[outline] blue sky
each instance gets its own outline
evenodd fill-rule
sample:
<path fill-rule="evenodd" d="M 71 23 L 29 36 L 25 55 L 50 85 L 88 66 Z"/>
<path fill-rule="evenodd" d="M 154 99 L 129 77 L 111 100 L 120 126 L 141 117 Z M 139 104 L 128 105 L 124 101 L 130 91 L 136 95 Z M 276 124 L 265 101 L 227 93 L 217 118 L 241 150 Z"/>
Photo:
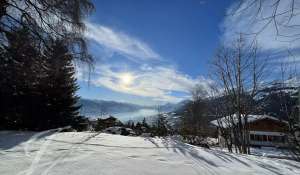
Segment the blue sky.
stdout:
<path fill-rule="evenodd" d="M 206 86 L 212 81 L 208 78 L 209 68 L 208 64 L 220 42 L 225 42 L 236 32 L 249 28 L 241 19 L 234 16 L 226 16 L 226 12 L 231 8 L 234 1 L 228 0 L 224 1 L 220 0 L 119 0 L 94 0 L 96 10 L 85 22 L 87 26 L 87 32 L 86 36 L 88 40 L 89 49 L 95 60 L 95 67 L 91 74 L 90 80 L 87 84 L 86 68 L 82 67 L 78 68 L 78 82 L 80 86 L 79 95 L 84 98 L 110 100 L 129 102 L 139 104 L 150 105 L 159 104 L 167 102 L 178 102 L 189 97 L 189 91 L 196 83 Z M 268 46 L 268 40 L 263 40 L 265 45 Z M 280 46 L 275 45 L 272 49 Z"/>
<path fill-rule="evenodd" d="M 156 0 L 102 0 L 95 1 L 96 11 L 89 21 L 97 23 L 118 30 L 137 38 L 146 43 L 156 52 L 166 59 L 170 60 L 180 65 L 178 69 L 192 76 L 196 76 L 206 73 L 205 63 L 207 62 L 207 58 L 211 57 L 214 50 L 217 45 L 220 34 L 219 26 L 223 19 L 226 9 L 230 4 L 228 0 L 224 1 L 214 0 L 207 1 L 195 0 L 166 0 L 162 1 Z"/>

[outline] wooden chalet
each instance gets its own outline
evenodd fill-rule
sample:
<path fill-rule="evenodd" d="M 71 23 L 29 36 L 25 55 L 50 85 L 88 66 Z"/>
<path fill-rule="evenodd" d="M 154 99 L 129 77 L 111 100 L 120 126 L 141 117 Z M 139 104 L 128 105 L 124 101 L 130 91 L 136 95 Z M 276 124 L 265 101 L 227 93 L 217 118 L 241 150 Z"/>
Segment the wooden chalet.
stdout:
<path fill-rule="evenodd" d="M 287 139 L 288 122 L 268 115 L 248 115 L 247 118 L 249 131 L 249 135 L 250 145 L 255 146 L 263 146 L 280 147 L 284 147 L 288 146 Z M 218 128 L 218 131 L 221 127 L 224 129 L 231 127 L 231 122 L 228 121 L 234 121 L 238 122 L 237 121 L 237 116 L 233 115 L 230 120 L 229 119 L 229 117 L 226 117 L 210 122 Z M 221 144 L 225 141 L 224 140 L 220 134 L 222 132 L 217 132 L 219 133 L 218 137 L 220 145 Z"/>

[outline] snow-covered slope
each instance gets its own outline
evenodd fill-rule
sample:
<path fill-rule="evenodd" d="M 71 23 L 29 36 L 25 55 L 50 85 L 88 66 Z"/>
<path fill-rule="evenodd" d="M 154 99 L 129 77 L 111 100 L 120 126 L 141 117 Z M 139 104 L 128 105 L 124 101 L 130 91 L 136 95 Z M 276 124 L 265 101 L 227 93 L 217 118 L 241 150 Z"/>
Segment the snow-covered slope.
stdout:
<path fill-rule="evenodd" d="M 169 175 L 219 174 L 226 175 L 258 174 L 293 175 L 300 174 L 300 166 L 299 162 L 261 157 L 230 154 L 220 151 L 201 148 L 185 144 L 170 138 L 166 139 L 134 137 L 130 137 L 106 134 L 92 133 L 77 133 L 73 132 L 57 133 L 54 134 L 50 132 L 41 133 L 19 132 L 0 132 L 0 175 L 7 175 L 65 175 L 67 174 L 78 175 L 150 175 L 154 174 Z"/>

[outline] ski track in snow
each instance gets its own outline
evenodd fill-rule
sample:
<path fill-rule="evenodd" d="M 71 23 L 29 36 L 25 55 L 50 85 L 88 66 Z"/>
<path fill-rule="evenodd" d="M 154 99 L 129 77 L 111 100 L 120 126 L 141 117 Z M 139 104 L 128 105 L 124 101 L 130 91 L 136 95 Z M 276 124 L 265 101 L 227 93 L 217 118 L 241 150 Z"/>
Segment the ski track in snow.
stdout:
<path fill-rule="evenodd" d="M 44 166 L 48 165 L 46 169 L 43 171 L 41 175 L 45 175 L 49 174 L 50 170 L 58 164 L 62 162 L 67 160 L 67 156 L 74 152 L 78 146 L 79 145 L 73 144 L 66 149 L 59 149 L 62 150 L 66 150 L 66 152 L 60 155 L 59 156 L 58 158 L 52 161 L 42 165 L 44 165 Z M 48 138 L 50 139 L 45 139 L 45 143 L 42 144 L 42 148 L 39 151 L 31 165 L 31 166 L 29 169 L 19 173 L 18 175 L 23 175 L 25 172 L 26 174 L 27 175 L 32 175 L 35 169 L 37 169 L 39 161 L 44 153 L 46 152 L 46 148 L 48 147 L 49 143 L 51 143 L 53 138 L 54 138 L 55 134 L 52 135 Z M 27 155 L 29 142 L 30 143 L 37 139 L 41 135 L 55 131 L 57 133 L 64 129 L 65 128 L 58 128 L 60 129 L 51 130 L 39 133 L 33 136 L 30 140 L 26 142 L 25 147 L 25 155 Z M 90 139 L 100 134 L 101 133 L 96 133 L 94 134 L 89 136 L 85 138 L 80 142 L 77 143 L 84 143 Z M 80 157 L 76 157 L 76 160 L 80 159 L 78 158 Z M 73 160 L 74 159 L 70 160 L 73 161 Z"/>
<path fill-rule="evenodd" d="M 41 133 L 12 132 L 0 132 L 0 174 L 7 175 L 63 175 L 67 174 L 84 175 L 94 174 L 113 175 L 141 175 L 143 174 L 148 175 L 161 174 L 166 175 L 197 174 L 206 175 L 232 174 L 287 175 L 295 175 L 300 174 L 300 163 L 290 160 L 244 155 L 240 155 L 202 148 L 192 146 L 170 138 L 161 139 L 157 138 L 128 137 L 124 136 L 106 134 L 83 132 L 65 132 L 59 133 L 55 130 Z"/>

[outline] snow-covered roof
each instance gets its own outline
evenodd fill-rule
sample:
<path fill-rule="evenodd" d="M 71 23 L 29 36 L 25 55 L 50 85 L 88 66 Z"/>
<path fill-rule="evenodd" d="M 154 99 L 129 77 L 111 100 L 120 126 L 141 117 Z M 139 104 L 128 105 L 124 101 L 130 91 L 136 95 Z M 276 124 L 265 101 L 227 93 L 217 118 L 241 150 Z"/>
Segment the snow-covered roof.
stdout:
<path fill-rule="evenodd" d="M 211 125 L 212 124 L 216 126 L 222 125 L 225 129 L 226 128 L 230 126 L 231 126 L 232 121 L 232 119 L 234 123 L 238 123 L 238 119 L 237 114 L 233 114 L 230 118 L 230 116 L 228 116 L 218 119 L 211 121 Z M 283 122 L 287 124 L 288 122 L 269 115 L 254 115 L 250 114 L 252 115 L 247 115 L 247 122 L 250 123 L 260 120 L 266 119 L 270 119 L 271 120 Z M 242 123 L 244 123 L 244 120 L 242 119 Z M 242 115 L 242 118 L 245 116 L 246 115 Z"/>

